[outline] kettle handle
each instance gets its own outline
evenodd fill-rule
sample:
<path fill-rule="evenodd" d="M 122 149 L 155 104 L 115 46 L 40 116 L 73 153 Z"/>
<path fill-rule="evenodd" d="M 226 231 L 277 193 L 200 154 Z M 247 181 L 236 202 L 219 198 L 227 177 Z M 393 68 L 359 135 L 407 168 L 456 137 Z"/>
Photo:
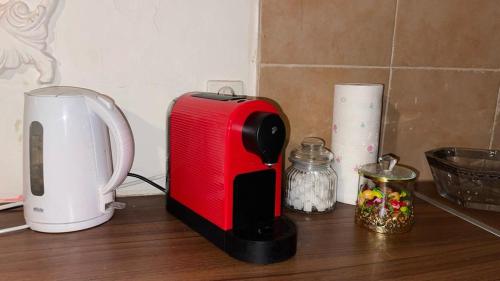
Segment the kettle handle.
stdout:
<path fill-rule="evenodd" d="M 112 176 L 106 184 L 100 188 L 100 193 L 102 198 L 101 207 L 101 211 L 105 211 L 106 205 L 114 201 L 114 194 L 112 193 L 125 179 L 132 166 L 134 155 L 134 142 L 131 130 L 125 118 L 112 99 L 104 95 L 97 94 L 99 95 L 85 95 L 85 97 L 88 107 L 102 119 L 107 126 L 115 140 L 116 146 L 116 167 L 114 167 Z"/>

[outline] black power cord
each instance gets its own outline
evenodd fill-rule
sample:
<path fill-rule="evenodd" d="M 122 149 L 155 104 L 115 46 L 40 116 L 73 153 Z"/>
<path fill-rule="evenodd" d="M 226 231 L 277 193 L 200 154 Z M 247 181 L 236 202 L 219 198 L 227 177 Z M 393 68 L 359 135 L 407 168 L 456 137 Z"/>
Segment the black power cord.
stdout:
<path fill-rule="evenodd" d="M 166 193 L 166 189 L 152 181 L 145 177 L 137 174 L 132 173 L 128 173 L 129 178 L 130 177 L 133 177 L 141 180 L 151 185 L 161 191 L 165 193 Z"/>

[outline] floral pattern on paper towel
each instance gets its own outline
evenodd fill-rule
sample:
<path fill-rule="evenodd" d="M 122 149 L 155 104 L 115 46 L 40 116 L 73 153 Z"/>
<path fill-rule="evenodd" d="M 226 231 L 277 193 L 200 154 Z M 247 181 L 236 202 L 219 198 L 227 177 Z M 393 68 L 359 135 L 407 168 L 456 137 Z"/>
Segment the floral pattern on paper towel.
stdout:
<path fill-rule="evenodd" d="M 343 103 L 345 103 L 347 101 L 346 97 L 343 97 L 339 100 Z"/>
<path fill-rule="evenodd" d="M 355 172 L 359 172 L 358 171 L 361 167 L 361 165 L 357 165 L 353 167 L 353 171 Z"/>
<path fill-rule="evenodd" d="M 335 123 L 333 126 L 333 131 L 335 135 L 337 132 L 338 127 L 337 126 Z"/>
<path fill-rule="evenodd" d="M 341 160 L 341 156 L 337 156 L 335 159 L 336 162 L 339 163 L 340 163 L 342 159 Z"/>
<path fill-rule="evenodd" d="M 368 148 L 366 148 L 369 153 L 373 153 L 375 149 L 374 147 L 375 146 L 371 144 L 366 147 Z"/>

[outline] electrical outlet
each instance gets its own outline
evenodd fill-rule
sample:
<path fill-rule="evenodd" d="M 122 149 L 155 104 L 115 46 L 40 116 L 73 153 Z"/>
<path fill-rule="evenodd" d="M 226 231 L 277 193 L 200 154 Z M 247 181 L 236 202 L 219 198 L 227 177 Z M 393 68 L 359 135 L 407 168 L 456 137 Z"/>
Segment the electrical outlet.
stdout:
<path fill-rule="evenodd" d="M 237 80 L 210 80 L 208 81 L 207 82 L 207 92 L 211 92 L 216 93 L 222 92 L 227 93 L 229 89 L 225 87 L 227 87 L 231 88 L 235 95 L 243 95 L 244 93 L 243 85 L 243 81 Z"/>

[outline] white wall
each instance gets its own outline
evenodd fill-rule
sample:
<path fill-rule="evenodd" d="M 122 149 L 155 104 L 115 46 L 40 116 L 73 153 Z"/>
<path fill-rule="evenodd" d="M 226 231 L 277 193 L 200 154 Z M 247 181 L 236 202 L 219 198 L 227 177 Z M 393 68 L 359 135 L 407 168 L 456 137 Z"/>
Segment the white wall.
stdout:
<path fill-rule="evenodd" d="M 55 82 L 48 85 L 69 85 L 89 88 L 113 97 L 128 118 L 134 134 L 136 146 L 136 155 L 132 171 L 149 177 L 156 176 L 159 183 L 164 184 L 165 164 L 165 123 L 167 106 L 173 98 L 187 91 L 206 90 L 206 80 L 243 80 L 245 94 L 255 95 L 258 18 L 258 0 L 68 0 L 59 2 L 50 20 L 47 50 L 57 61 Z M 37 83 L 38 73 L 32 65 L 25 65 L 18 69 L 3 71 L 0 76 L 0 198 L 22 194 L 22 138 L 23 92 L 43 86 Z M 126 188 L 125 193 L 141 194 L 153 191 L 150 187 L 141 184 Z"/>

